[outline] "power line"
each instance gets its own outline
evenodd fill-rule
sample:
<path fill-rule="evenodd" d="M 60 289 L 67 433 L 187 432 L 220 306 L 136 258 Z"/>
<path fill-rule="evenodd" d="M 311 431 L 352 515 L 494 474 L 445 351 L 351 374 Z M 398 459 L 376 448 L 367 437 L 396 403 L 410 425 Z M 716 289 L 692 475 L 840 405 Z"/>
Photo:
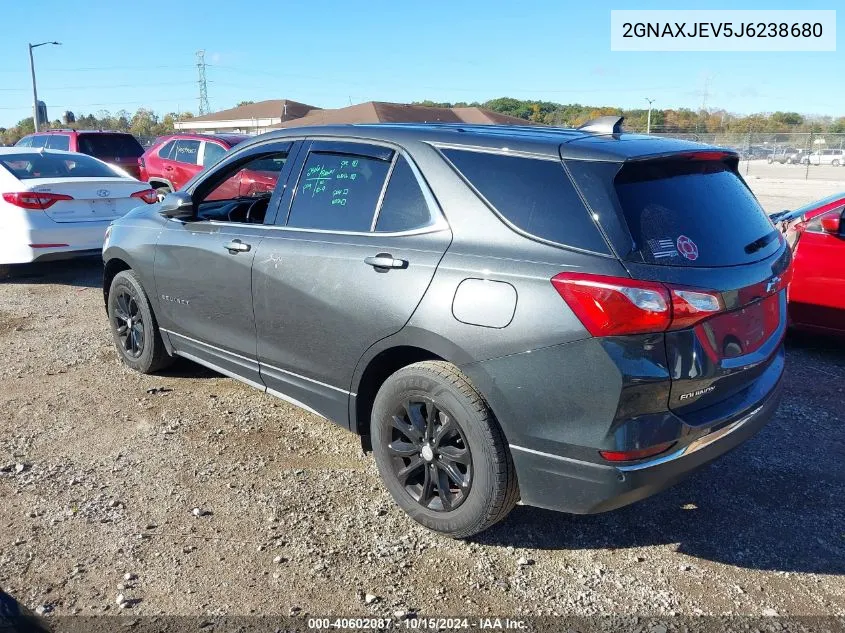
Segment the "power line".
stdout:
<path fill-rule="evenodd" d="M 39 92 L 45 92 L 71 90 L 100 89 L 135 87 L 141 87 L 137 83 L 125 84 L 83 85 L 71 86 L 64 86 L 40 88 Z M 177 82 L 156 82 L 156 86 L 192 85 L 196 82 L 193 81 L 181 81 Z M 32 89 L 26 88 L 0 88 L 1 92 L 28 92 Z"/>

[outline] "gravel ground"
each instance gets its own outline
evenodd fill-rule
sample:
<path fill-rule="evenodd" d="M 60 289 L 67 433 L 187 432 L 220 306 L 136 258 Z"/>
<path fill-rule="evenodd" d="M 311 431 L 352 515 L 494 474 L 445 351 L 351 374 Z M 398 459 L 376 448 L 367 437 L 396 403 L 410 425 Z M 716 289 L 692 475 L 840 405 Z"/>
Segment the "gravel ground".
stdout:
<path fill-rule="evenodd" d="M 503 615 L 633 613 L 645 615 L 706 614 L 845 615 L 845 428 L 843 424 L 845 348 L 827 339 L 805 337 L 788 340 L 788 390 L 777 417 L 753 440 L 677 487 L 628 508 L 604 515 L 575 517 L 520 506 L 500 525 L 466 543 L 442 538 L 414 524 L 395 507 L 380 484 L 372 457 L 362 455 L 358 439 L 328 422 L 185 361 L 159 376 L 142 376 L 122 367 L 111 347 L 102 302 L 99 261 L 24 267 L 0 287 L 0 586 L 30 608 L 51 614 L 338 614 Z"/>

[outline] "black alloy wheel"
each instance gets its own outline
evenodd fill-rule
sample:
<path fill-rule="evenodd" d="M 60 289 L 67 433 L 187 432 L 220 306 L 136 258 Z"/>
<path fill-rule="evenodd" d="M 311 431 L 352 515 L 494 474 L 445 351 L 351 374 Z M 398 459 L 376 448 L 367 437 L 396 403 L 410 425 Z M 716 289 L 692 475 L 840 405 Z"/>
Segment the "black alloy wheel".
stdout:
<path fill-rule="evenodd" d="M 136 359 L 140 357 L 144 350 L 145 338 L 145 326 L 142 314 L 137 299 L 130 293 L 128 289 L 122 288 L 116 298 L 116 308 L 114 312 L 114 325 L 118 337 L 127 356 Z"/>
<path fill-rule="evenodd" d="M 472 485 L 472 460 L 467 440 L 455 417 L 430 398 L 413 397 L 404 401 L 392 416 L 392 434 L 387 449 L 390 456 L 393 473 L 408 494 L 420 505 L 427 509 L 439 512 L 448 512 L 457 508 L 466 500 Z"/>

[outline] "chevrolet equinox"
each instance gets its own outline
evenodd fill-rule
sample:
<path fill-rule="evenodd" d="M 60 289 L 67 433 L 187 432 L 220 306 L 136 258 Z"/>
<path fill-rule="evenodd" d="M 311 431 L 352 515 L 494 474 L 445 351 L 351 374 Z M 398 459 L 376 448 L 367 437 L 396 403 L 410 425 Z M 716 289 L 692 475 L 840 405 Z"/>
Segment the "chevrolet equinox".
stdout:
<path fill-rule="evenodd" d="M 577 129 L 433 124 L 350 125 L 278 130 L 244 142 L 160 202 L 136 209 L 110 226 L 104 245 L 104 295 L 113 339 L 123 363 L 143 373 L 161 370 L 176 356 L 188 358 L 330 420 L 360 435 L 395 502 L 418 523 L 453 537 L 468 537 L 503 519 L 517 502 L 579 514 L 612 510 L 659 491 L 751 437 L 773 414 L 780 392 L 790 251 L 737 171 L 737 154 L 693 143 L 622 133 L 620 119 L 605 117 Z M 265 185 L 244 195 L 244 174 L 258 176 Z"/>

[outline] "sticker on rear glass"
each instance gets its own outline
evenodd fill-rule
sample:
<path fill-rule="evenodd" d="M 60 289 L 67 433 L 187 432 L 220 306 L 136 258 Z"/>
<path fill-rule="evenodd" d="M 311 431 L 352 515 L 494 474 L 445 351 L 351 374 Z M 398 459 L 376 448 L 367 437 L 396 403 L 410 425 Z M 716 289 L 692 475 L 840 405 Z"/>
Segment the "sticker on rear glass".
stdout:
<path fill-rule="evenodd" d="M 685 235 L 682 235 L 678 237 L 676 242 L 678 251 L 682 256 L 691 261 L 695 261 L 699 255 L 699 251 L 696 243 Z"/>
<path fill-rule="evenodd" d="M 677 257 L 679 254 L 675 246 L 675 242 L 671 239 L 652 239 L 647 242 L 654 258 L 659 259 L 671 257 Z"/>

